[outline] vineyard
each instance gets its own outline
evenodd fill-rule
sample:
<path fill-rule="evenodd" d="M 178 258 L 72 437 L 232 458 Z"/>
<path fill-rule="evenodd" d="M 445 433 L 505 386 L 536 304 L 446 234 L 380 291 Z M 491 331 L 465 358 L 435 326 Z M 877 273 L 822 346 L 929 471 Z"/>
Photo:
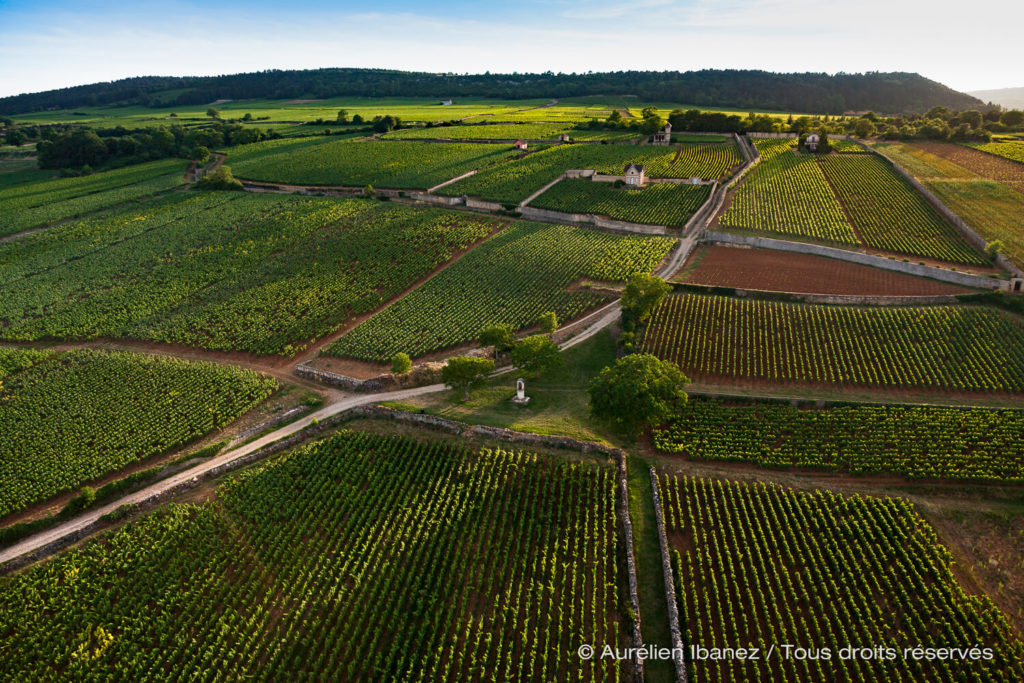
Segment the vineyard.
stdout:
<path fill-rule="evenodd" d="M 208 349 L 291 355 L 313 339 L 329 334 L 353 317 L 373 310 L 469 245 L 491 233 L 500 223 L 485 217 L 355 199 L 341 200 L 248 194 L 212 194 L 193 197 L 176 197 L 133 211 L 74 224 L 56 232 L 45 232 L 0 246 L 0 338 L 25 341 L 46 338 L 85 339 L 102 335 L 187 344 Z"/>
<path fill-rule="evenodd" d="M 265 680 L 524 681 L 539 680 L 621 681 L 620 664 L 610 659 L 581 662 L 576 652 L 582 642 L 625 647 L 627 627 L 617 611 L 619 546 L 613 468 L 517 452 L 480 450 L 344 431 L 221 484 L 214 503 L 175 506 L 144 517 L 107 537 L 0 582 L 0 671 L 9 680 L 102 679 L 161 681 L 210 680 L 231 671 L 230 679 Z"/>
<path fill-rule="evenodd" d="M 658 485 L 669 537 L 684 641 L 706 648 L 759 646 L 759 660 L 688 661 L 690 681 L 1007 681 L 1024 679 L 1024 648 L 992 601 L 965 593 L 951 572 L 952 556 L 911 503 L 891 498 L 845 497 L 829 492 L 804 493 L 765 483 L 749 484 L 666 475 L 659 476 Z M 904 648 L 991 647 L 992 660 L 909 659 Z M 830 658 L 785 656 L 782 644 L 832 653 Z M 867 653 L 843 659 L 840 648 L 867 648 Z M 875 647 L 894 649 L 893 657 L 870 655 Z M 772 658 L 765 656 L 771 645 L 775 646 Z"/>
<path fill-rule="evenodd" d="M 795 154 L 789 149 L 794 141 L 787 139 L 758 139 L 754 141 L 762 156 L 762 162 L 734 193 L 731 204 L 717 220 L 724 228 L 769 232 L 797 238 L 834 243 L 841 246 L 863 245 L 881 250 L 965 264 L 988 265 L 985 257 L 967 243 L 939 213 L 886 163 L 873 155 L 848 154 L 830 155 L 820 158 L 805 154 Z"/>
<path fill-rule="evenodd" d="M 569 288 L 581 278 L 620 283 L 636 272 L 652 272 L 675 242 L 668 238 L 612 235 L 576 227 L 518 222 L 472 251 L 414 291 L 341 337 L 325 353 L 368 361 L 384 362 L 400 351 L 414 357 L 475 341 L 480 331 L 489 325 L 506 324 L 517 330 L 535 325 L 544 312 L 555 311 L 559 321 L 568 321 L 610 300 L 609 295 L 582 288 Z"/>
<path fill-rule="evenodd" d="M 1019 264 L 1024 264 L 1024 193 L 1014 189 L 1014 183 L 989 180 L 949 160 L 921 148 L 918 144 L 901 143 L 880 145 L 880 149 L 918 179 L 944 203 L 989 242 L 997 240 L 1004 244 L 1002 253 Z M 964 162 L 974 164 L 977 154 L 967 151 L 972 160 Z"/>
<path fill-rule="evenodd" d="M 859 241 L 815 158 L 808 155 L 796 155 L 789 150 L 794 141 L 787 139 L 756 139 L 754 142 L 763 160 L 734 191 L 731 203 L 718 219 L 719 225 L 725 228 L 768 232 L 801 239 L 810 239 L 844 245 L 858 245 Z"/>
<path fill-rule="evenodd" d="M 251 371 L 232 367 L 131 354 L 73 350 L 4 378 L 0 393 L 0 479 L 0 517 L 51 497 L 150 456 L 175 448 L 221 428 L 262 401 L 276 389 L 276 381 Z"/>
<path fill-rule="evenodd" d="M 662 429 L 654 431 L 654 445 L 663 452 L 679 453 L 695 459 L 746 462 L 774 468 L 804 467 L 864 474 L 894 473 L 913 478 L 937 478 L 1024 483 L 1024 412 L 1018 410 L 962 409 L 919 406 L 839 406 L 823 409 L 804 409 L 781 403 L 740 404 L 691 398 L 680 414 Z"/>
<path fill-rule="evenodd" d="M 184 162 L 178 159 L 169 159 L 111 171 L 107 171 L 81 177 L 43 180 L 0 188 L 0 237 L 64 219 L 72 218 L 128 201 L 140 199 L 183 184 Z"/>
<path fill-rule="evenodd" d="M 345 140 L 312 143 L 305 141 L 284 140 L 282 145 L 260 149 L 261 143 L 250 146 L 255 149 L 232 150 L 228 160 L 236 177 L 252 180 L 294 184 L 363 186 L 369 184 L 376 187 L 425 189 L 472 170 L 493 165 L 512 156 L 514 150 L 508 145 L 463 144 L 453 143 L 440 145 L 418 142 L 368 142 Z"/>
<path fill-rule="evenodd" d="M 48 352 L 29 349 L 23 349 L 0 346 L 0 390 L 2 390 L 2 381 L 9 375 L 18 371 L 26 369 L 37 363 L 46 359 L 51 354 Z"/>
<path fill-rule="evenodd" d="M 823 172 L 846 210 L 861 241 L 866 245 L 877 249 L 922 256 L 939 260 L 978 265 L 985 265 L 987 260 L 960 237 L 959 233 L 903 178 L 897 175 L 886 162 L 874 155 L 853 156 L 827 156 L 820 161 Z"/>
<path fill-rule="evenodd" d="M 838 138 L 830 138 L 829 143 L 833 151 L 842 154 L 870 154 L 870 151 L 866 149 L 855 141 Z"/>
<path fill-rule="evenodd" d="M 589 213 L 607 216 L 614 219 L 640 223 L 673 226 L 683 226 L 708 198 L 712 186 L 662 183 L 649 185 L 642 189 L 613 188 L 609 183 L 582 180 L 566 179 L 556 184 L 530 204 L 536 207 L 573 213 Z"/>
<path fill-rule="evenodd" d="M 978 150 L 1020 163 L 1024 164 L 1024 142 L 1017 140 L 1008 140 L 1006 141 L 994 141 L 986 143 L 973 143 L 968 146 Z"/>
<path fill-rule="evenodd" d="M 529 154 L 523 158 L 505 163 L 479 173 L 438 190 L 438 194 L 449 196 L 478 196 L 486 200 L 515 203 L 520 201 L 558 177 L 567 169 L 593 169 L 600 173 L 620 175 L 626 163 L 640 163 L 645 165 L 647 175 L 652 177 L 685 178 L 696 176 L 707 179 L 721 178 L 742 161 L 734 144 L 724 145 L 704 144 L 664 147 L 625 145 L 563 145 Z"/>
<path fill-rule="evenodd" d="M 685 295 L 667 297 L 655 310 L 642 338 L 642 350 L 679 364 L 687 375 L 696 379 L 750 380 L 775 383 L 813 383 L 848 387 L 859 386 L 890 390 L 902 388 L 929 389 L 947 392 L 1024 392 L 1024 322 L 1019 318 L 987 307 L 887 307 L 871 308 L 816 306 L 709 296 Z"/>
<path fill-rule="evenodd" d="M 909 147 L 939 157 L 981 177 L 1003 183 L 1019 192 L 1024 193 L 1024 165 L 998 155 L 984 152 L 964 145 L 944 142 L 910 142 Z"/>

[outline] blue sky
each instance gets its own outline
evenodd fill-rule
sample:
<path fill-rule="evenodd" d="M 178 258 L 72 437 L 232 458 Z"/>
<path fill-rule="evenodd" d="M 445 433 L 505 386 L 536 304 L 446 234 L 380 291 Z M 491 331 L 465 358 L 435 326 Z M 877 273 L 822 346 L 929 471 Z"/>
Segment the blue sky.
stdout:
<path fill-rule="evenodd" d="M 1024 1 L 994 0 L 978 6 L 947 0 L 634 0 L 523 0 L 514 4 L 473 0 L 377 3 L 248 1 L 145 3 L 39 0 L 0 0 L 0 96 L 139 75 L 206 75 L 273 68 L 376 67 L 455 72 L 571 71 L 638 69 L 761 68 L 776 71 L 914 71 L 962 90 L 1024 86 L 1020 65 L 1020 27 L 1024 25 Z"/>

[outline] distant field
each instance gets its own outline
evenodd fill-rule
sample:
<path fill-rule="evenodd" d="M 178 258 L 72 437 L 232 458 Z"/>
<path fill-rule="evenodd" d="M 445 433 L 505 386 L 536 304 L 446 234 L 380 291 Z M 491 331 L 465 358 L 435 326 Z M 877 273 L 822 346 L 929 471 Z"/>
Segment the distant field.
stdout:
<path fill-rule="evenodd" d="M 601 173 L 621 174 L 626 163 L 640 163 L 646 166 L 647 174 L 653 177 L 686 178 L 697 176 L 707 179 L 719 178 L 741 162 L 738 150 L 732 144 L 720 145 L 698 145 L 660 147 L 624 145 L 564 145 L 530 154 L 524 158 L 507 162 L 440 189 L 437 193 L 449 196 L 470 195 L 493 201 L 518 203 L 568 169 L 594 169 Z"/>
<path fill-rule="evenodd" d="M 1024 648 L 995 604 L 987 597 L 965 592 L 952 572 L 953 559 L 934 530 L 909 502 L 898 499 L 839 495 L 828 491 L 802 492 L 766 483 L 743 483 L 660 474 L 658 484 L 671 550 L 684 643 L 710 648 L 760 647 L 757 659 L 686 659 L 691 681 L 952 681 L 968 670 L 973 679 L 997 682 L 1024 678 Z M 951 643 L 969 643 L 995 651 L 992 660 L 951 661 L 938 659 L 908 660 L 903 649 L 962 647 Z M 875 648 L 892 648 L 894 659 L 866 655 Z M 840 649 L 854 646 L 860 655 L 843 658 Z M 797 647 L 810 649 L 811 657 L 795 655 Z M 794 656 L 785 657 L 785 645 L 792 647 Z M 764 656 L 769 646 L 774 647 L 772 659 Z M 820 654 L 824 647 L 833 653 L 827 658 Z"/>
<path fill-rule="evenodd" d="M 793 141 L 788 139 L 756 139 L 755 144 L 762 153 L 762 161 L 735 191 L 730 204 L 717 221 L 726 229 L 773 233 L 792 237 L 852 246 L 861 245 L 888 252 L 924 257 L 949 262 L 983 266 L 988 264 L 987 258 L 967 242 L 913 187 L 882 160 L 872 155 L 844 154 L 819 157 L 791 152 Z"/>
<path fill-rule="evenodd" d="M 18 232 L 64 219 L 73 218 L 127 201 L 139 199 L 184 184 L 185 161 L 178 159 L 168 159 L 75 178 L 46 179 L 0 187 L 0 236 Z"/>
<path fill-rule="evenodd" d="M 619 681 L 621 662 L 607 658 L 581 662 L 576 653 L 584 642 L 627 648 L 628 626 L 619 587 L 624 584 L 613 466 L 521 452 L 480 450 L 345 430 L 226 480 L 207 503 L 169 506 L 132 522 L 108 535 L 0 582 L 0 646 L 5 652 L 2 669 L 14 679 L 26 681 L 73 677 L 143 681 L 212 680 L 229 670 L 238 679 L 293 681 L 314 678 L 335 681 L 376 680 Z"/>
<path fill-rule="evenodd" d="M 583 180 L 567 179 L 558 183 L 532 202 L 532 206 L 559 211 L 600 214 L 615 219 L 640 223 L 673 226 L 682 226 L 697 211 L 710 194 L 710 185 L 699 185 L 653 184 L 641 189 L 614 188 L 608 183 Z"/>
<path fill-rule="evenodd" d="M 909 144 L 932 155 L 940 157 L 984 178 L 1000 182 L 1024 194 L 1024 164 L 962 145 L 944 142 L 914 142 Z"/>
<path fill-rule="evenodd" d="M 0 245 L 0 338 L 11 340 L 70 339 L 115 336 L 185 344 L 216 350 L 292 355 L 310 340 L 330 333 L 352 317 L 374 309 L 462 249 L 499 226 L 492 218 L 356 199 L 342 200 L 234 193 L 207 193 L 152 201 L 147 207 L 66 226 Z"/>
<path fill-rule="evenodd" d="M 237 178 L 292 184 L 376 186 L 388 188 L 425 189 L 472 170 L 489 166 L 506 159 L 514 153 L 510 145 L 459 144 L 453 143 L 440 145 L 420 142 L 361 142 L 346 140 L 333 141 L 329 137 L 256 143 L 229 152 L 228 162 Z"/>
<path fill-rule="evenodd" d="M 555 311 L 560 321 L 567 321 L 610 300 L 609 294 L 583 288 L 569 289 L 580 278 L 621 283 L 634 273 L 652 271 L 675 243 L 673 239 L 612 235 L 576 227 L 518 222 L 478 247 L 419 288 L 341 337 L 325 353 L 372 362 L 387 362 L 398 351 L 417 356 L 475 341 L 483 328 L 495 324 L 506 324 L 517 330 L 534 326 L 545 311 Z"/>
<path fill-rule="evenodd" d="M 936 143 L 879 143 L 878 148 L 892 158 L 924 184 L 945 204 L 988 241 L 1000 240 L 1004 245 L 1003 254 L 1024 267 L 1024 182 L 992 180 L 985 175 L 1015 178 L 987 165 L 988 155 L 958 146 L 941 146 Z M 996 159 L 996 166 L 1002 169 L 1007 162 Z M 962 167 L 954 159 L 967 165 Z"/>
<path fill-rule="evenodd" d="M 697 249 L 690 262 L 672 280 L 696 284 L 741 289 L 836 295 L 887 296 L 917 296 L 967 293 L 971 290 L 948 283 L 814 255 L 761 249 L 741 249 L 722 246 L 704 246 Z"/>
<path fill-rule="evenodd" d="M 143 459 L 183 445 L 224 426 L 268 397 L 278 387 L 275 380 L 241 368 L 130 354 L 72 350 L 5 378 L 0 392 L 0 484 L 0 518 Z"/>
<path fill-rule="evenodd" d="M 398 139 L 444 139 L 467 140 L 504 139 L 537 139 L 556 140 L 562 132 L 571 132 L 571 128 L 563 124 L 534 123 L 513 125 L 507 124 L 445 126 L 425 127 L 402 129 L 385 134 L 383 138 Z"/>
<path fill-rule="evenodd" d="M 654 431 L 654 445 L 660 451 L 683 454 L 692 459 L 746 462 L 776 468 L 807 467 L 862 474 L 892 473 L 915 478 L 940 478 L 1024 483 L 1024 410 L 961 409 L 924 406 L 882 406 L 858 405 L 811 409 L 773 402 L 737 403 L 691 398 L 681 412 L 661 429 Z"/>
<path fill-rule="evenodd" d="M 51 179 L 57 174 L 56 170 L 38 169 L 38 162 L 32 159 L 24 160 L 18 159 L 14 160 L 6 159 L 0 159 L 0 190 L 22 183 L 39 181 Z"/>
<path fill-rule="evenodd" d="M 819 384 L 847 387 L 861 386 L 887 390 L 910 388 L 958 393 L 973 392 L 1024 393 L 1024 321 L 1018 317 L 987 307 L 887 307 L 869 308 L 808 305 L 694 295 L 668 296 L 655 311 L 640 341 L 642 350 L 677 363 L 694 380 L 739 382 L 749 381 L 796 385 Z"/>
<path fill-rule="evenodd" d="M 1024 163 L 1024 141 L 995 141 L 987 143 L 971 143 L 969 146 L 984 152 L 995 155 L 1020 163 Z"/>

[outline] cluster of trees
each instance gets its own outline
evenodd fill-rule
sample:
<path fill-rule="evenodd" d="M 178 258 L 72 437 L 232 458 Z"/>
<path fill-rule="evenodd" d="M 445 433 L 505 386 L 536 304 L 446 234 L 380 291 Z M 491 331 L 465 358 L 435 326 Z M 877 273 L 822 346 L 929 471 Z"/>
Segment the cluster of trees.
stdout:
<path fill-rule="evenodd" d="M 70 127 L 59 130 L 45 126 L 36 139 L 39 168 L 56 169 L 91 169 L 122 166 L 169 157 L 189 158 L 205 163 L 211 148 L 253 143 L 266 138 L 277 138 L 279 134 L 223 121 L 215 121 L 200 127 L 186 128 L 178 125 L 131 129 L 120 127 L 105 129 L 93 129 L 86 127 Z M 18 128 L 13 133 L 22 133 L 23 129 Z M 32 139 L 26 136 L 25 141 Z"/>
<path fill-rule="evenodd" d="M 284 99 L 350 96 L 375 97 L 433 97 L 476 96 L 507 99 L 552 97 L 563 98 L 596 95 L 633 95 L 645 100 L 687 102 L 702 107 L 731 107 L 838 114 L 848 111 L 922 112 L 938 105 L 960 110 L 981 107 L 982 101 L 916 74 L 871 72 L 862 74 L 776 73 L 755 70 L 635 71 L 572 73 L 444 74 L 373 69 L 280 70 L 206 77 L 139 77 L 0 99 L 0 112 L 8 115 L 49 109 L 121 104 L 160 107 L 203 104 L 221 99 Z"/>

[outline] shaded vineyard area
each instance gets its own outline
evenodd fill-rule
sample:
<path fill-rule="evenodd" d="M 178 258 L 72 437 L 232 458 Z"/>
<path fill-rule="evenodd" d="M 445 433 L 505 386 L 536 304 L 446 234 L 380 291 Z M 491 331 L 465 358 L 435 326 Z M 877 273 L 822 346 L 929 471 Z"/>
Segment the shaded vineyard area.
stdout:
<path fill-rule="evenodd" d="M 23 679 L 112 677 L 127 680 L 208 679 L 223 671 L 254 680 L 294 680 L 312 677 L 334 680 L 620 680 L 619 664 L 611 660 L 581 662 L 575 653 L 582 642 L 624 645 L 626 628 L 617 610 L 619 548 L 613 466 L 570 462 L 530 453 L 468 449 L 439 443 L 345 431 L 224 482 L 210 503 L 171 506 L 38 567 L 0 581 L 0 639 L 19 644 L 0 661 L 5 677 Z"/>

